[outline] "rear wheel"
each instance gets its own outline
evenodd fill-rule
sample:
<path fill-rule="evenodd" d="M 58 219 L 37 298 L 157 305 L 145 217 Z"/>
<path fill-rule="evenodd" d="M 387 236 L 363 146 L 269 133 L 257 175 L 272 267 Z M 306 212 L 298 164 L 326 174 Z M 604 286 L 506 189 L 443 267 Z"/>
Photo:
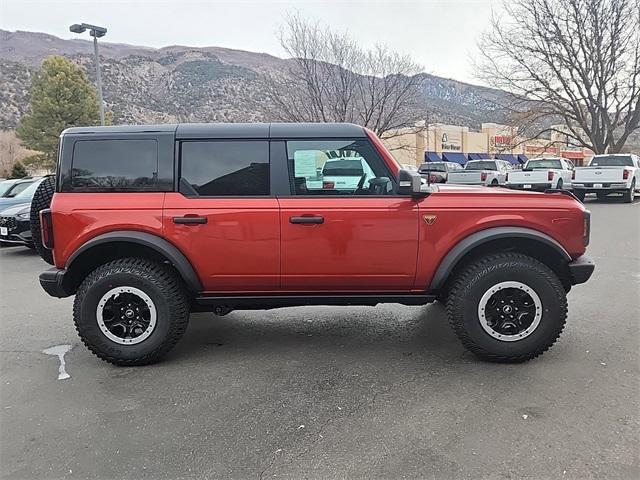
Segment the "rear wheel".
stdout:
<path fill-rule="evenodd" d="M 30 218 L 30 228 L 32 236 L 32 240 L 35 248 L 44 261 L 52 265 L 54 264 L 52 251 L 43 246 L 41 237 L 40 212 L 41 211 L 50 207 L 53 196 L 55 192 L 55 177 L 51 176 L 44 179 L 37 188 L 35 192 L 31 203 Z"/>
<path fill-rule="evenodd" d="M 583 190 L 578 189 L 574 189 L 574 192 L 573 192 L 576 198 L 582 202 L 584 201 L 585 197 L 585 191 Z"/>
<path fill-rule="evenodd" d="M 141 365 L 155 362 L 162 358 L 180 339 L 187 327 L 189 316 L 188 300 L 181 279 L 169 266 L 144 259 L 124 258 L 107 263 L 94 270 L 81 284 L 74 301 L 74 321 L 80 338 L 90 351 L 103 360 L 118 365 Z"/>
<path fill-rule="evenodd" d="M 606 198 L 608 194 L 608 192 L 597 192 L 596 195 L 599 200 L 602 200 Z"/>
<path fill-rule="evenodd" d="M 556 189 L 562 189 L 563 187 L 563 181 L 561 177 L 558 181 L 557 186 L 556 184 Z"/>
<path fill-rule="evenodd" d="M 566 321 L 567 311 L 566 295 L 560 279 L 545 265 L 535 259 L 521 253 L 500 253 L 477 261 L 464 268 L 454 280 L 447 302 L 447 310 L 451 326 L 466 348 L 482 359 L 497 362 L 524 362 L 541 354 L 553 345 L 563 329 Z"/>
<path fill-rule="evenodd" d="M 623 195 L 623 199 L 625 203 L 631 203 L 634 201 L 635 197 L 635 190 L 636 186 L 635 179 L 633 179 L 632 182 L 630 189 L 624 192 Z"/>

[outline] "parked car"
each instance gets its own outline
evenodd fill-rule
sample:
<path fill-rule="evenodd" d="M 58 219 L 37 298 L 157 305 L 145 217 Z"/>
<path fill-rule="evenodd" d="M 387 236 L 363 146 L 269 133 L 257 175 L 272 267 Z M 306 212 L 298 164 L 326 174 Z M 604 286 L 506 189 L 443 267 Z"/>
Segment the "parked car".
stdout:
<path fill-rule="evenodd" d="M 8 197 L 0 198 L 0 212 L 12 206 L 18 205 L 31 202 L 34 194 L 38 186 L 42 180 L 42 177 L 34 180 L 27 183 L 25 188 L 15 195 Z M 22 183 L 19 185 L 23 185 Z"/>
<path fill-rule="evenodd" d="M 11 179 L 0 182 L 0 198 L 9 198 L 14 197 L 25 189 L 35 181 L 37 180 L 37 178 L 27 177 L 28 178 L 15 179 Z"/>
<path fill-rule="evenodd" d="M 589 242 L 590 216 L 581 203 L 559 191 L 541 194 L 478 187 L 437 185 L 424 190 L 419 174 L 402 169 L 373 132 L 353 124 L 272 124 L 201 124 L 70 128 L 62 133 L 56 179 L 42 181 L 32 201 L 31 213 L 34 244 L 53 268 L 39 275 L 42 288 L 54 297 L 74 296 L 73 320 L 83 342 L 98 357 L 118 365 L 139 365 L 157 361 L 175 345 L 186 329 L 190 311 L 212 311 L 222 315 L 233 309 L 262 309 L 309 305 L 374 305 L 385 302 L 419 306 L 439 299 L 446 303 L 450 323 L 463 344 L 477 356 L 495 362 L 522 362 L 540 355 L 554 343 L 563 329 L 567 318 L 567 291 L 589 279 L 595 265 L 584 253 Z M 315 164 L 332 163 L 335 156 L 358 156 L 354 169 L 375 175 L 362 185 L 346 184 L 339 190 L 305 182 L 317 176 Z"/>
<path fill-rule="evenodd" d="M 483 159 L 485 160 L 474 160 L 470 161 L 465 164 L 464 170 L 460 171 L 454 171 L 449 173 L 447 183 L 473 185 L 496 186 L 505 184 L 507 174 L 512 168 L 509 162 L 501 160 Z"/>
<path fill-rule="evenodd" d="M 431 183 L 446 183 L 448 179 L 448 174 L 451 172 L 462 171 L 463 167 L 459 164 L 454 162 L 424 162 L 418 169 L 419 173 Z"/>
<path fill-rule="evenodd" d="M 596 193 L 598 198 L 603 198 L 612 193 L 621 193 L 625 202 L 629 203 L 633 202 L 636 193 L 640 186 L 640 158 L 633 154 L 607 154 L 603 155 L 595 155 L 591 160 L 588 167 L 579 167 L 575 169 L 572 182 L 574 193 L 582 201 L 587 193 Z"/>
<path fill-rule="evenodd" d="M 11 245 L 23 245 L 33 249 L 34 247 L 31 236 L 30 223 L 30 217 L 31 203 L 25 203 L 10 207 L 0 212 L 0 243 Z"/>
<path fill-rule="evenodd" d="M 526 162 L 522 170 L 516 170 L 508 171 L 505 186 L 509 188 L 543 191 L 550 188 L 561 189 L 570 189 L 574 167 L 572 163 L 567 159 L 556 157 L 546 158 L 532 159 Z"/>
<path fill-rule="evenodd" d="M 357 157 L 345 157 L 336 159 L 328 159 L 324 164 L 322 171 L 322 180 L 324 189 L 346 190 L 355 190 L 359 184 L 365 185 L 368 180 L 375 177 L 373 172 L 366 163 L 363 158 Z"/>

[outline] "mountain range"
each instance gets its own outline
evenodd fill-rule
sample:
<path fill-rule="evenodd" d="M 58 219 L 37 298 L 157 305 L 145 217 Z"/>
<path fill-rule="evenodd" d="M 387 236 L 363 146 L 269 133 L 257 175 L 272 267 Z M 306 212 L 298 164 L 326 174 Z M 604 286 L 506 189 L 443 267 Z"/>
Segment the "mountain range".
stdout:
<path fill-rule="evenodd" d="M 269 121 L 261 107 L 264 100 L 262 80 L 267 73 L 285 70 L 289 61 L 267 54 L 217 47 L 168 46 L 160 49 L 132 45 L 100 42 L 100 50 L 104 96 L 107 107 L 113 114 L 115 123 L 210 122 Z M 28 108 L 28 94 L 31 78 L 48 55 L 63 55 L 85 68 L 90 79 L 94 81 L 93 44 L 89 40 L 66 40 L 44 33 L 0 30 L 0 128 L 14 128 Z M 504 109 L 498 106 L 508 97 L 505 92 L 422 73 L 420 94 L 415 102 L 427 121 L 457 124 L 477 128 L 484 122 L 507 122 Z"/>

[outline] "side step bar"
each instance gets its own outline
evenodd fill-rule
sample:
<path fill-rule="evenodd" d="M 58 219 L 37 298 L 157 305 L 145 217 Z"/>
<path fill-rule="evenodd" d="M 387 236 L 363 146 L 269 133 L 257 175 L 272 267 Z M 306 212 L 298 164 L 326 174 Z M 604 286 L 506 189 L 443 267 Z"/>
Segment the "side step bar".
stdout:
<path fill-rule="evenodd" d="M 205 295 L 195 298 L 195 306 L 198 311 L 210 311 L 216 307 L 223 306 L 235 309 L 268 309 L 298 306 L 322 305 L 331 306 L 346 306 L 350 305 L 365 306 L 374 306 L 381 303 L 398 303 L 404 305 L 424 305 L 435 301 L 437 295 L 383 294 L 353 294 L 331 295 L 299 294 L 295 295 L 232 296 L 212 295 Z"/>

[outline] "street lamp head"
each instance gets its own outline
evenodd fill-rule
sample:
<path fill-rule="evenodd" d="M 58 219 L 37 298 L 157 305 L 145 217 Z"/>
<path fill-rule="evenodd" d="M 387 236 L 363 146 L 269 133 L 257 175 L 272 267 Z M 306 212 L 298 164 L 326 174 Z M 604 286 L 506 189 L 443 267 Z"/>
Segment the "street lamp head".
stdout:
<path fill-rule="evenodd" d="M 80 24 L 74 24 L 69 27 L 69 30 L 74 33 L 82 33 L 87 30 Z"/>
<path fill-rule="evenodd" d="M 82 33 L 88 30 L 91 36 L 98 38 L 103 37 L 107 32 L 107 28 L 84 23 L 81 24 L 74 24 L 69 27 L 70 31 L 74 33 Z"/>

